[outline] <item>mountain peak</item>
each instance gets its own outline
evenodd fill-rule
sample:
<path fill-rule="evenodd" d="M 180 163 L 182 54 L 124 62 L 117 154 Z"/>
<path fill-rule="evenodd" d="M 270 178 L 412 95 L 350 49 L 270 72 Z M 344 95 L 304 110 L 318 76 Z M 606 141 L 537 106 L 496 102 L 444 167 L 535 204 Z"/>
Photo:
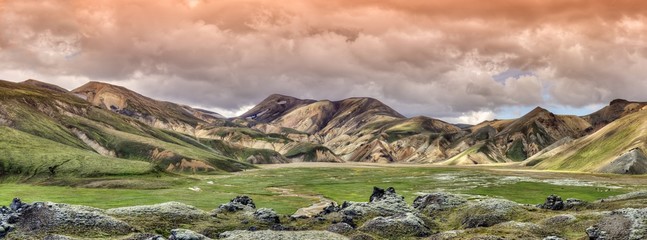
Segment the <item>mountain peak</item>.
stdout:
<path fill-rule="evenodd" d="M 275 93 L 270 95 L 265 99 L 271 99 L 284 98 L 299 99 L 299 98 L 294 97 L 282 94 Z"/>
<path fill-rule="evenodd" d="M 257 105 L 240 116 L 240 118 L 249 118 L 261 122 L 270 122 L 276 119 L 292 110 L 297 107 L 315 102 L 317 101 L 312 100 L 305 100 L 285 95 L 279 94 L 272 94 L 263 100 Z"/>
<path fill-rule="evenodd" d="M 73 90 L 72 91 L 72 92 L 76 92 L 86 90 L 91 90 L 89 89 L 96 90 L 100 90 L 106 88 L 111 88 L 118 89 L 122 91 L 125 91 L 135 93 L 135 92 L 124 87 L 104 82 L 96 81 L 90 81 L 85 84 Z"/>
<path fill-rule="evenodd" d="M 405 118 L 403 115 L 393 109 L 389 106 L 378 100 L 374 98 L 368 97 L 353 97 L 335 102 L 340 104 L 342 109 L 346 107 L 352 106 L 354 108 L 358 108 L 353 111 L 366 112 L 370 112 L 374 114 L 381 115 L 392 116 L 396 118 Z"/>
<path fill-rule="evenodd" d="M 546 109 L 539 106 L 538 106 L 536 107 L 531 111 L 528 113 L 549 113 L 551 112 Z"/>
<path fill-rule="evenodd" d="M 630 101 L 623 99 L 616 99 L 612 100 L 609 104 L 609 105 L 613 105 L 624 104 L 630 103 Z"/>

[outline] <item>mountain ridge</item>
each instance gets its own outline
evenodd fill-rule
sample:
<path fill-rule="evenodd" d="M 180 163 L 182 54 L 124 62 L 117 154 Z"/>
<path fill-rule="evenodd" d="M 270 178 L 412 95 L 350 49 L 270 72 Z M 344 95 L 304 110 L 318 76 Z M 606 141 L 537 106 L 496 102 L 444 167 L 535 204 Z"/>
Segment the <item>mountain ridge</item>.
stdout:
<path fill-rule="evenodd" d="M 299 162 L 332 162 L 427 163 L 451 165 L 467 165 L 517 162 L 524 166 L 546 166 L 535 155 L 553 154 L 557 159 L 560 155 L 555 153 L 564 145 L 579 141 L 616 122 L 640 112 L 647 104 L 615 99 L 608 106 L 586 116 L 558 115 L 538 106 L 519 118 L 503 120 L 490 120 L 474 125 L 459 125 L 424 116 L 406 117 L 377 99 L 366 97 L 353 97 L 335 101 L 304 99 L 273 93 L 239 117 L 225 118 L 214 112 L 150 98 L 124 87 L 96 81 L 89 82 L 71 91 L 38 80 L 28 80 L 21 83 L 2 82 L 0 88 L 6 107 L 0 107 L 0 124 L 37 136 L 44 137 L 76 148 L 114 158 L 141 158 L 159 162 L 166 171 L 184 171 L 188 169 L 210 171 L 222 168 L 236 170 L 219 162 L 224 160 L 252 164 Z M 617 166 L 633 161 L 641 167 L 643 154 L 634 151 Z M 112 138 L 123 139 L 132 146 L 110 142 Z M 16 118 L 16 114 L 27 116 L 34 114 L 41 117 Z M 601 171 L 600 168 L 581 168 L 587 171 Z M 220 161 L 210 160 L 212 153 Z M 193 151 L 206 152 L 198 154 L 186 154 Z M 28 104 L 15 101 L 23 98 Z M 99 110 L 93 110 L 87 106 L 93 106 Z M 164 141 L 179 145 L 167 145 Z"/>

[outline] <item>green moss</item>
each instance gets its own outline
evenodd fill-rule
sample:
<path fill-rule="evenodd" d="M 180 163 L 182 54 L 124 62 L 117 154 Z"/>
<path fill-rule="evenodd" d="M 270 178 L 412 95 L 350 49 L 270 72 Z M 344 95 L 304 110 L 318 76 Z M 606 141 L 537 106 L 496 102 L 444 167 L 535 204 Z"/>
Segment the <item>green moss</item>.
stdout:
<path fill-rule="evenodd" d="M 300 157 L 303 156 L 305 161 L 307 162 L 316 161 L 316 157 L 317 151 L 330 152 L 332 155 L 332 151 L 326 147 L 322 145 L 309 143 L 300 143 L 292 148 L 286 153 L 284 155 L 285 157 L 290 158 Z"/>
<path fill-rule="evenodd" d="M 527 155 L 524 149 L 523 141 L 520 139 L 516 139 L 506 153 L 506 156 L 510 159 L 514 161 L 522 161 L 526 159 Z"/>
<path fill-rule="evenodd" d="M 3 172 L 8 175 L 13 175 L 21 179 L 28 179 L 36 177 L 69 176 L 91 176 L 114 175 L 126 175 L 147 174 L 152 171 L 151 165 L 147 163 L 119 159 L 106 157 L 84 150 L 72 147 L 53 141 L 28 134 L 6 127 L 0 127 L 0 149 L 3 153 L 0 157 L 3 167 Z M 52 175 L 49 169 L 51 167 L 55 168 Z"/>

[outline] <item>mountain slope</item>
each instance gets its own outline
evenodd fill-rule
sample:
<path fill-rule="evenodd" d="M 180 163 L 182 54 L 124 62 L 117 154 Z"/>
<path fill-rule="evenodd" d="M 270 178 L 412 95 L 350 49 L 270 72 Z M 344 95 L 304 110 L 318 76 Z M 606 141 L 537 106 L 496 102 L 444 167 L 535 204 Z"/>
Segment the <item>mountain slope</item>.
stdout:
<path fill-rule="evenodd" d="M 140 175 L 154 172 L 153 166 L 149 163 L 141 161 L 129 161 L 111 157 L 103 156 L 93 152 L 77 148 L 39 137 L 4 126 L 0 126 L 0 152 L 2 152 L 2 156 L 0 156 L 0 176 L 10 176 L 17 179 L 28 180 L 32 178 L 45 177 L 62 177 L 66 176 L 89 177 L 117 175 Z"/>
<path fill-rule="evenodd" d="M 158 101 L 141 95 L 137 93 L 122 87 L 99 82 L 90 82 L 82 86 L 73 90 L 72 93 L 83 97 L 93 105 L 131 117 L 135 118 L 152 126 L 176 131 L 185 133 L 192 134 L 195 127 L 200 124 L 222 118 L 219 114 L 204 110 L 194 109 L 190 107 L 168 102 Z"/>
<path fill-rule="evenodd" d="M 564 115 L 556 115 L 542 108 L 537 107 L 519 119 L 491 121 L 482 123 L 471 128 L 471 133 L 461 140 L 467 144 L 470 148 L 448 160 L 445 164 L 455 165 L 456 164 L 475 164 L 492 163 L 516 161 L 522 161 L 539 152 L 543 149 L 565 138 L 578 138 L 585 135 L 591 131 L 591 125 L 583 119 L 576 116 Z"/>
<path fill-rule="evenodd" d="M 32 79 L 28 79 L 28 80 L 21 82 L 21 84 L 24 84 L 38 87 L 61 93 L 65 93 L 69 92 L 68 90 L 63 88 L 56 85 L 47 83 Z"/>
<path fill-rule="evenodd" d="M 321 100 L 305 100 L 282 95 L 271 95 L 239 118 L 225 119 L 216 113 L 168 102 L 154 100 L 122 87 L 92 81 L 70 92 L 57 86 L 29 79 L 23 83 L 0 82 L 0 133 L 5 138 L 0 140 L 0 148 L 11 154 L 0 156 L 0 171 L 24 178 L 49 176 L 50 166 L 60 170 L 55 174 L 85 177 L 93 175 L 145 174 L 159 171 L 196 173 L 200 172 L 237 171 L 255 164 L 301 162 L 331 162 L 428 163 L 452 165 L 467 165 L 516 162 L 541 169 L 627 173 L 647 172 L 647 155 L 642 144 L 643 126 L 639 119 L 644 119 L 643 103 L 615 100 L 607 107 L 584 117 L 557 115 L 538 107 L 518 119 L 488 121 L 472 126 L 457 126 L 440 120 L 422 116 L 407 118 L 374 98 L 350 98 L 337 101 Z M 21 138 L 33 145 L 37 152 L 29 152 L 16 144 Z M 93 169 L 101 166 L 97 161 L 111 163 L 106 169 Z M 50 155 L 39 153 L 51 148 L 62 152 L 52 150 Z M 119 165 L 129 166 L 130 170 L 126 170 Z M 81 170 L 77 166 L 90 166 Z M 38 158 L 32 161 L 24 159 Z"/>
<path fill-rule="evenodd" d="M 282 95 L 275 94 L 270 96 L 238 118 L 250 120 L 255 122 L 266 123 L 311 134 L 319 133 L 321 135 L 337 135 L 349 131 L 354 130 L 367 124 L 379 120 L 388 120 L 404 118 L 401 114 L 377 100 L 372 98 L 350 98 L 338 101 L 320 100 L 322 101 L 308 100 L 304 100 Z"/>
<path fill-rule="evenodd" d="M 132 118 L 109 111 L 94 107 L 88 102 L 72 94 L 58 92 L 31 85 L 0 81 L 0 126 L 4 127 L 6 138 L 0 138 L 0 145 L 14 149 L 12 155 L 0 155 L 3 169 L 27 168 L 33 170 L 29 175 L 41 175 L 47 173 L 49 167 L 53 167 L 61 161 L 71 158 L 76 160 L 65 165 L 74 164 L 91 167 L 78 172 L 79 176 L 86 171 L 95 172 L 99 175 L 106 174 L 119 174 L 93 168 L 101 166 L 92 162 L 98 159 L 108 159 L 112 162 L 119 162 L 126 166 L 145 163 L 147 171 L 137 167 L 132 168 L 139 172 L 172 168 L 173 171 L 236 171 L 250 166 L 225 156 L 216 150 L 180 133 L 154 128 Z M 32 144 L 39 147 L 33 150 L 52 149 L 42 153 L 32 152 L 24 148 L 18 148 L 10 140 L 18 137 L 26 139 L 24 144 Z M 75 153 L 74 158 L 64 154 L 55 155 L 57 149 L 66 152 Z M 29 160 L 37 154 L 37 159 Z M 32 163 L 31 169 L 25 166 Z M 64 166 L 60 168 L 65 170 L 69 166 Z M 45 155 L 50 151 L 52 155 Z M 21 175 L 27 173 L 19 171 Z"/>
<path fill-rule="evenodd" d="M 556 115 L 544 109 L 538 107 L 527 114 L 511 123 L 496 136 L 495 140 L 499 146 L 506 145 L 506 156 L 511 159 L 516 161 L 523 160 L 557 141 L 566 137 L 578 138 L 585 135 L 585 131 L 591 126 L 587 122 L 580 118 L 575 116 Z"/>
<path fill-rule="evenodd" d="M 617 99 L 612 101 L 611 101 L 609 105 L 591 114 L 584 116 L 583 119 L 587 120 L 596 130 L 601 128 L 610 123 L 618 119 L 635 112 L 642 110 L 647 106 L 647 102 L 634 102 L 621 99 Z"/>
<path fill-rule="evenodd" d="M 539 169 L 596 172 L 629 173 L 647 173 L 645 162 L 644 154 L 647 149 L 647 111 L 639 111 L 621 118 L 607 125 L 596 132 L 590 135 L 565 144 L 545 153 L 534 157 L 523 164 Z"/>
<path fill-rule="evenodd" d="M 240 116 L 240 118 L 249 119 L 259 122 L 265 123 L 269 123 L 286 114 L 298 107 L 304 106 L 316 102 L 313 100 L 304 100 L 288 96 L 277 94 L 273 94 L 268 97 L 262 101 L 254 107 L 245 113 Z"/>

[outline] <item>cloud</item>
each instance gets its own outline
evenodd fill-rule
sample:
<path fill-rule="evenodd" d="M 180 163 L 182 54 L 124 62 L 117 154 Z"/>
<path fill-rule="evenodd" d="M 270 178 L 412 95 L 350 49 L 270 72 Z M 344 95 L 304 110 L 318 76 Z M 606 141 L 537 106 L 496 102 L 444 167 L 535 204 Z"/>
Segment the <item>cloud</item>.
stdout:
<path fill-rule="evenodd" d="M 496 116 L 495 112 L 489 111 L 471 111 L 466 113 L 462 113 L 460 117 L 449 118 L 443 119 L 449 122 L 455 123 L 470 124 L 474 125 L 485 121 L 494 119 Z"/>
<path fill-rule="evenodd" d="M 580 107 L 607 102 L 614 98 L 646 100 L 642 91 L 647 88 L 647 25 L 647 3 L 623 0 L 611 2 L 578 0 L 518 1 L 495 0 L 486 2 L 473 0 L 435 1 L 356 0 L 274 1 L 265 0 L 177 1 L 74 0 L 68 1 L 34 1 L 0 0 L 0 74 L 0 78 L 39 78 L 69 87 L 84 79 L 106 81 L 125 86 L 151 97 L 235 113 L 275 93 L 307 98 L 335 100 L 353 96 L 376 97 L 406 115 L 421 115 L 472 122 L 512 106 L 554 105 Z"/>

